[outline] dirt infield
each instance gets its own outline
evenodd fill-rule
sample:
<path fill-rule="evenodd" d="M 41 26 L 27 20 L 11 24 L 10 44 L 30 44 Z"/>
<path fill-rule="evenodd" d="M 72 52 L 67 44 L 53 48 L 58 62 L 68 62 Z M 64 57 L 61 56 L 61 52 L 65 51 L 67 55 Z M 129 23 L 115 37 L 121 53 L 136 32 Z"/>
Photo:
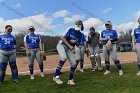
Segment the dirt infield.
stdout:
<path fill-rule="evenodd" d="M 47 56 L 47 59 L 45 63 L 44 61 L 44 70 L 46 74 L 53 73 L 57 64 L 59 60 L 59 56 L 58 55 L 55 55 L 51 56 Z M 118 53 L 118 58 L 120 59 L 121 63 L 131 63 L 135 61 L 136 59 L 136 54 L 133 52 L 121 52 L 123 53 Z M 25 58 L 17 58 L 17 62 L 19 73 L 20 74 L 25 75 L 29 74 L 28 67 L 28 62 L 27 57 L 23 57 Z M 85 65 L 84 63 L 84 68 L 89 68 L 91 67 L 90 63 L 89 58 L 86 57 L 86 54 L 85 56 L 85 61 L 84 59 Z M 34 73 L 37 74 L 39 73 L 39 69 L 38 64 L 35 60 L 34 69 Z M 69 66 L 70 66 L 68 61 L 67 61 L 64 66 L 62 70 L 63 71 L 67 71 L 69 70 Z M 10 74 L 10 69 L 8 65 L 7 72 L 6 70 L 7 74 Z M 104 61 L 102 60 L 104 60 L 102 54 L 101 55 L 102 61 L 102 65 L 104 65 Z M 111 60 L 111 64 L 115 64 L 112 62 Z M 78 67 L 79 69 L 79 66 Z"/>

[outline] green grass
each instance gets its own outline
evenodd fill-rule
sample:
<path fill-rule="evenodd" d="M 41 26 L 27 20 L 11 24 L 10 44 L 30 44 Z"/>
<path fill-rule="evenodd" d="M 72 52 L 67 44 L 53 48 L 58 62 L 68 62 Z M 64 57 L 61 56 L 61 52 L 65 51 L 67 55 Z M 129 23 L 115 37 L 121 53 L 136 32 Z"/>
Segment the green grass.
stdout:
<path fill-rule="evenodd" d="M 104 71 L 101 71 L 91 72 L 90 69 L 85 70 L 85 72 L 84 73 L 76 72 L 75 75 L 75 81 L 76 85 L 74 86 L 70 86 L 66 84 L 69 73 L 67 72 L 60 76 L 64 83 L 63 85 L 59 85 L 55 84 L 52 80 L 53 75 L 48 75 L 47 77 L 41 78 L 39 76 L 35 76 L 35 80 L 31 80 L 30 81 L 29 76 L 20 76 L 19 78 L 20 82 L 17 84 L 12 82 L 11 80 L 11 76 L 6 76 L 5 81 L 1 86 L 0 84 L 0 93 L 140 93 L 140 77 L 138 76 L 136 76 L 137 71 L 137 67 L 135 63 L 131 64 L 124 64 L 123 66 L 124 74 L 123 76 L 119 76 L 116 70 L 116 67 L 114 66 L 111 67 L 111 74 L 106 76 L 107 75 L 103 75 Z"/>

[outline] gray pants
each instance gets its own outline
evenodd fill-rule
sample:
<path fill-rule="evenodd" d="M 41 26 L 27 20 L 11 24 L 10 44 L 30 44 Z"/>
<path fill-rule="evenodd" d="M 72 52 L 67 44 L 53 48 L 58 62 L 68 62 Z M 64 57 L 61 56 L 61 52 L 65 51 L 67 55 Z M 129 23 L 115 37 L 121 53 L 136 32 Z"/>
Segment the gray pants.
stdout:
<path fill-rule="evenodd" d="M 84 58 L 84 45 L 80 45 L 79 47 L 75 46 L 75 54 L 76 60 L 83 60 Z"/>
<path fill-rule="evenodd" d="M 121 66 L 120 62 L 117 57 L 116 44 L 112 44 L 112 47 L 109 51 L 104 45 L 103 48 L 103 53 L 105 61 L 106 69 L 107 70 L 109 71 L 110 69 L 110 60 L 109 62 L 110 57 L 110 55 L 112 59 L 116 65 L 119 71 L 120 70 L 122 69 Z"/>
<path fill-rule="evenodd" d="M 140 66 L 140 43 L 136 43 L 136 48 L 137 60 L 137 61 Z"/>
<path fill-rule="evenodd" d="M 100 69 L 102 68 L 101 63 L 101 59 L 99 50 L 99 46 L 97 45 L 98 46 L 94 46 L 88 45 L 90 56 L 91 63 L 93 70 L 95 67 L 96 61 L 98 65 L 99 70 Z"/>
<path fill-rule="evenodd" d="M 3 62 L 7 62 L 5 63 L 12 62 L 14 62 L 12 61 L 16 62 L 16 50 L 10 51 L 6 51 L 0 50 L 0 63 Z"/>
<path fill-rule="evenodd" d="M 117 57 L 116 44 L 112 44 L 112 46 L 111 50 L 108 50 L 104 45 L 103 48 L 103 54 L 105 61 L 109 61 L 111 55 L 112 60 L 115 61 L 119 59 Z"/>
<path fill-rule="evenodd" d="M 76 60 L 74 54 L 66 45 L 59 43 L 57 45 L 57 50 L 62 61 L 66 61 L 68 59 L 71 65 L 71 66 L 75 66 L 76 64 Z"/>
<path fill-rule="evenodd" d="M 41 59 L 40 54 L 40 50 L 37 48 L 33 49 L 29 49 L 31 53 L 28 57 L 29 62 L 29 66 L 30 74 L 33 74 L 34 61 L 35 57 L 36 59 L 39 64 L 39 66 L 42 73 L 43 71 L 43 61 Z"/>
<path fill-rule="evenodd" d="M 59 74 L 60 71 L 67 59 L 69 60 L 71 66 L 70 69 L 70 73 L 69 80 L 73 80 L 74 74 L 76 67 L 77 63 L 76 65 L 76 61 L 74 53 L 71 51 L 73 50 L 71 50 L 64 44 L 58 43 L 57 45 L 57 49 L 61 59 L 58 64 L 56 70 L 54 77 L 55 75 L 55 77 L 60 75 Z"/>
<path fill-rule="evenodd" d="M 84 45 L 80 45 L 79 47 L 75 46 L 75 55 L 77 63 L 77 66 L 80 61 L 80 69 L 83 69 L 84 61 Z"/>
<path fill-rule="evenodd" d="M 15 50 L 11 51 L 8 51 L 0 50 L 0 82 L 3 82 L 5 75 L 6 68 L 8 63 L 9 63 L 11 69 L 12 75 L 12 79 L 14 80 L 18 80 L 18 71 L 16 63 L 16 51 Z"/>

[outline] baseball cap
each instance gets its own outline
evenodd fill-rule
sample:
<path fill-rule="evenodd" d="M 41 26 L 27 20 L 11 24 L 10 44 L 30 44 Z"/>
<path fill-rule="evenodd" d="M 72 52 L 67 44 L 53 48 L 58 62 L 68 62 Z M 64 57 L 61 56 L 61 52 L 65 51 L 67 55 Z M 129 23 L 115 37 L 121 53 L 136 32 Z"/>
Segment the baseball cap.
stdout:
<path fill-rule="evenodd" d="M 35 30 L 34 26 L 31 26 L 30 25 L 29 30 L 34 29 Z"/>
<path fill-rule="evenodd" d="M 107 25 L 112 25 L 111 21 L 108 21 L 104 24 Z"/>

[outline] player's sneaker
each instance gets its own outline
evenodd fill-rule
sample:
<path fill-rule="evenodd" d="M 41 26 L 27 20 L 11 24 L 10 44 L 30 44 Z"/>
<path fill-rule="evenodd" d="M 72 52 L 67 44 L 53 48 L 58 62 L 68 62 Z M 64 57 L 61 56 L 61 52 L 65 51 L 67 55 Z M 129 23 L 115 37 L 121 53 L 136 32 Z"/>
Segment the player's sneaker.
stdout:
<path fill-rule="evenodd" d="M 40 75 L 42 77 L 44 77 L 44 73 L 42 71 Z"/>
<path fill-rule="evenodd" d="M 98 69 L 100 72 L 103 68 L 102 67 L 98 67 Z"/>
<path fill-rule="evenodd" d="M 70 85 L 75 85 L 74 81 L 72 80 L 68 80 L 67 84 Z"/>
<path fill-rule="evenodd" d="M 30 75 L 30 79 L 34 80 L 32 79 L 34 79 L 34 75 Z"/>
<path fill-rule="evenodd" d="M 80 72 L 84 72 L 84 70 L 82 69 L 80 69 Z"/>
<path fill-rule="evenodd" d="M 140 71 L 135 75 L 139 76 L 140 75 Z"/>
<path fill-rule="evenodd" d="M 123 71 L 121 70 L 119 70 L 119 75 L 123 75 Z"/>
<path fill-rule="evenodd" d="M 112 73 L 111 72 L 107 70 L 106 70 L 104 74 L 105 75 Z"/>
<path fill-rule="evenodd" d="M 20 81 L 18 79 L 14 79 L 13 82 L 18 83 Z"/>
<path fill-rule="evenodd" d="M 96 70 L 92 68 L 91 71 L 94 72 Z"/>
<path fill-rule="evenodd" d="M 53 77 L 53 81 L 57 82 L 56 83 L 60 85 L 61 84 L 63 84 L 63 81 L 58 77 L 60 76 L 55 76 L 57 77 Z"/>

